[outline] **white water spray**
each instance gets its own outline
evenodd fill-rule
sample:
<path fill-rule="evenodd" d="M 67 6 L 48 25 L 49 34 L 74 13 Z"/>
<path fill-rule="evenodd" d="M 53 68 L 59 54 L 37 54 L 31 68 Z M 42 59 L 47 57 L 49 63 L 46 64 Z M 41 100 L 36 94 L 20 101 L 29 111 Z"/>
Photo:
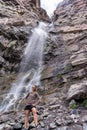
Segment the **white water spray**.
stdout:
<path fill-rule="evenodd" d="M 13 108 L 18 101 L 20 101 L 20 99 L 24 98 L 29 91 L 31 91 L 32 84 L 33 85 L 40 85 L 40 82 L 41 72 L 43 68 L 42 69 L 43 57 L 43 53 L 45 41 L 47 37 L 47 32 L 46 30 L 47 26 L 46 24 L 41 22 L 38 26 L 38 27 L 32 30 L 32 34 L 30 38 L 27 46 L 25 50 L 23 59 L 21 63 L 20 73 L 19 73 L 17 81 L 13 84 L 11 89 L 2 103 L 0 110 L 1 111 L 7 111 Z"/>

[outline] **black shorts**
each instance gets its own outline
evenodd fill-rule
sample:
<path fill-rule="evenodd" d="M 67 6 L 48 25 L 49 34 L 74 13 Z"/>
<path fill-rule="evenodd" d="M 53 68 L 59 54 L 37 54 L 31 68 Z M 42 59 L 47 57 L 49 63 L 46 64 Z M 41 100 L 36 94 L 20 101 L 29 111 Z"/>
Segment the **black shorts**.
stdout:
<path fill-rule="evenodd" d="M 26 105 L 24 109 L 25 110 L 30 110 L 31 112 L 32 108 L 36 107 L 32 105 Z"/>

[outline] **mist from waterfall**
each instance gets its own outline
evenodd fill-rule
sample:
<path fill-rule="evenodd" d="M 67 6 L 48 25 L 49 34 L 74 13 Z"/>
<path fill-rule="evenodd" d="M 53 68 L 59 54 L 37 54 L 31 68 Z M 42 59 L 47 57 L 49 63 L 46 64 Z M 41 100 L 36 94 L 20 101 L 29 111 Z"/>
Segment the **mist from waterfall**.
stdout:
<path fill-rule="evenodd" d="M 32 30 L 32 34 L 30 38 L 24 53 L 23 59 L 21 63 L 21 68 L 20 66 L 19 74 L 16 81 L 15 80 L 15 84 L 14 82 L 10 91 L 6 96 L 2 103 L 1 108 L 0 106 L 0 111 L 7 111 L 12 109 L 17 103 L 19 101 L 26 96 L 26 94 L 30 92 L 32 87 L 32 85 L 40 85 L 40 82 L 41 72 L 43 68 L 42 69 L 43 59 L 43 52 L 45 44 L 45 43 L 47 36 L 47 29 L 46 31 L 47 25 L 45 23 L 41 22 L 40 22 L 38 26 L 39 27 L 37 27 Z"/>

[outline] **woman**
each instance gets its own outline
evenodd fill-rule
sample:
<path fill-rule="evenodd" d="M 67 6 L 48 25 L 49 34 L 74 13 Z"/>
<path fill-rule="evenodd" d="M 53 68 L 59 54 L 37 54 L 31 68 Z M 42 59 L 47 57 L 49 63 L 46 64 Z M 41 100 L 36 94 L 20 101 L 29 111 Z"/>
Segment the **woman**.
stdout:
<path fill-rule="evenodd" d="M 36 106 L 39 102 L 40 98 L 39 97 L 39 93 L 38 95 L 36 86 L 33 86 L 32 88 L 32 92 L 28 94 L 26 98 L 27 98 L 27 100 L 26 105 L 24 111 L 25 109 L 26 118 L 25 116 L 25 121 L 24 128 L 27 129 L 28 121 L 29 116 L 30 112 L 32 112 L 34 117 L 35 126 L 37 126 L 38 122 L 37 112 L 36 107 Z"/>

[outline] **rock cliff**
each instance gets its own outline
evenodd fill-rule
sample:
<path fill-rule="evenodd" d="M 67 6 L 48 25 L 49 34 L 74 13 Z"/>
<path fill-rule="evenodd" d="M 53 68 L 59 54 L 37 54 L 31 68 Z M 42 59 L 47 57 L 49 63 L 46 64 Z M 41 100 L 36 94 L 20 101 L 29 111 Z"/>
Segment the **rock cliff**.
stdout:
<path fill-rule="evenodd" d="M 79 82 L 85 82 L 87 73 L 87 16 L 87 1 L 85 0 L 65 0 L 59 4 L 54 12 L 55 18 L 54 26 L 56 26 L 49 32 L 52 34 L 60 37 L 60 38 L 55 37 L 57 38 L 58 49 L 56 54 L 54 59 L 53 58 L 53 64 L 55 63 L 55 66 L 53 70 L 52 69 L 50 66 L 51 72 L 52 70 L 55 76 L 54 70 L 56 72 L 57 76 L 61 77 L 63 83 L 64 82 L 69 82 L 69 86 L 73 84 L 77 84 Z M 53 74 L 50 74 L 50 78 L 52 75 Z M 60 40 L 61 38 L 62 42 Z M 62 72 L 59 71 L 63 70 L 62 71 Z M 56 63 L 55 60 L 56 58 Z M 58 70 L 59 67 L 60 69 Z M 79 87 L 78 90 L 79 92 Z M 60 48 L 59 46 L 60 44 Z M 57 66 L 56 64 L 57 62 Z M 80 98 L 82 98 L 81 96 Z M 52 64 L 51 65 L 52 67 Z M 60 67 L 59 66 L 60 64 Z M 86 85 L 85 86 L 86 88 Z"/>
<path fill-rule="evenodd" d="M 36 27 L 39 21 L 49 21 L 49 17 L 47 15 L 46 11 L 37 5 L 41 4 L 40 3 L 38 4 L 34 1 L 26 0 L 28 1 L 22 0 L 10 0 L 6 1 L 4 0 L 0 0 L 0 77 L 1 93 L 3 93 L 3 91 L 6 87 L 6 90 L 10 85 L 9 83 L 13 82 L 10 80 L 14 80 L 15 78 L 16 77 L 11 78 L 10 75 L 11 74 L 16 72 L 17 73 L 19 69 L 20 65 L 19 65 L 23 55 L 24 49 L 26 46 L 26 42 L 27 44 L 30 34 L 31 36 L 31 31 L 33 27 Z M 9 85 L 6 85 L 7 84 Z"/>
<path fill-rule="evenodd" d="M 87 4 L 86 0 L 65 0 L 60 3 L 54 12 L 54 25 L 49 31 L 49 36 L 47 40 L 47 44 L 44 51 L 44 59 L 43 70 L 41 80 L 44 90 L 42 94 L 42 101 L 38 108 L 39 121 L 38 130 L 52 130 L 50 129 L 59 130 L 78 130 L 87 129 L 87 118 L 86 113 L 87 115 L 87 110 L 83 109 L 83 105 L 87 106 L 87 100 L 83 102 L 87 97 L 87 56 L 87 13 Z M 21 0 L 22 1 L 15 0 L 11 0 L 7 1 L 3 0 L 0 0 L 0 87 L 0 103 L 5 94 L 10 88 L 12 82 L 14 81 L 20 66 L 19 65 L 22 58 L 23 52 L 29 37 L 31 34 L 31 29 L 36 26 L 39 20 L 45 21 L 49 21 L 49 18 L 44 10 L 39 7 L 40 3 L 36 4 L 34 0 L 27 0 L 29 1 Z M 24 104 L 20 104 L 20 111 L 12 111 L 8 113 L 0 113 L 0 128 L 8 130 L 6 129 L 20 130 L 23 128 L 24 120 L 25 115 L 23 109 Z M 32 114 L 29 121 L 31 130 L 34 130 Z M 77 103 L 71 99 L 75 99 L 77 102 L 80 98 L 83 104 Z M 70 101 L 71 100 L 70 104 L 67 104 L 66 100 Z"/>

